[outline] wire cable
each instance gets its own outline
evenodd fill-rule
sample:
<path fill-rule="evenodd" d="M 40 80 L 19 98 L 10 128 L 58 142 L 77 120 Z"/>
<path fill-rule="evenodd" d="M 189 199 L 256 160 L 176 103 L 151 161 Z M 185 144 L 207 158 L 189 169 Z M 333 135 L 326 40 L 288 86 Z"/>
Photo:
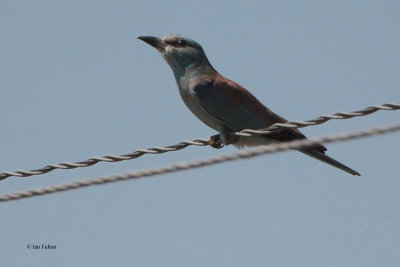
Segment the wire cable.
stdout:
<path fill-rule="evenodd" d="M 56 169 L 72 169 L 91 166 L 100 162 L 116 162 L 134 159 L 142 156 L 145 154 L 160 154 L 168 152 L 177 151 L 193 145 L 196 146 L 209 146 L 209 140 L 203 139 L 197 139 L 190 141 L 183 140 L 177 144 L 164 147 L 151 147 L 147 149 L 140 149 L 128 154 L 120 155 L 113 155 L 111 154 L 100 157 L 92 157 L 87 160 L 71 163 L 73 162 L 65 162 L 47 165 L 41 168 L 32 170 L 18 170 L 0 173 L 0 181 L 10 177 L 27 177 L 35 175 L 39 175 L 47 173 Z M 355 117 L 368 115 L 379 110 L 400 110 L 400 104 L 390 103 L 386 103 L 381 105 L 376 105 L 370 106 L 364 109 L 352 112 L 338 112 L 331 115 L 323 115 L 313 120 L 303 121 L 290 121 L 284 124 L 280 123 L 275 124 L 267 128 L 259 130 L 247 129 L 234 133 L 239 136 L 244 136 L 259 135 L 290 128 L 301 128 L 321 124 L 333 119 L 347 119 Z"/>
<path fill-rule="evenodd" d="M 317 138 L 298 140 L 289 142 L 277 143 L 255 149 L 252 149 L 225 155 L 188 162 L 179 163 L 157 168 L 112 175 L 90 179 L 86 179 L 63 184 L 39 188 L 22 192 L 0 195 L 0 202 L 8 201 L 54 193 L 96 185 L 106 184 L 114 182 L 123 181 L 174 172 L 196 168 L 242 159 L 289 150 L 302 148 L 320 143 L 330 143 L 355 139 L 398 131 L 400 131 L 400 123 L 396 124 L 367 129 L 359 131 L 341 133 Z"/>

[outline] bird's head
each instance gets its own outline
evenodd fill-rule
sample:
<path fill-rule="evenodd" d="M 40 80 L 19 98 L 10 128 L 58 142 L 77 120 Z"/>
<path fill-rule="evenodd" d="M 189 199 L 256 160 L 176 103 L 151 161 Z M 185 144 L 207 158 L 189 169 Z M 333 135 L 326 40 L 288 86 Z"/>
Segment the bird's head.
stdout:
<path fill-rule="evenodd" d="M 186 37 L 180 36 L 175 34 L 171 34 L 161 38 L 149 36 L 140 36 L 137 38 L 143 41 L 157 49 L 162 55 L 167 62 L 171 67 L 175 74 L 180 73 L 184 73 L 187 67 L 192 66 L 211 66 L 200 44 L 193 40 Z"/>

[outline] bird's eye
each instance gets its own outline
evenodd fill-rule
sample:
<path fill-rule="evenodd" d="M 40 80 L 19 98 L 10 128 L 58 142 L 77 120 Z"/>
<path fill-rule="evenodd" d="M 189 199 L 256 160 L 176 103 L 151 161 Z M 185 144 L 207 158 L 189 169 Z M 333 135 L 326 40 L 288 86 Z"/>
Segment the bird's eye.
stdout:
<path fill-rule="evenodd" d="M 183 40 L 177 40 L 176 43 L 177 48 L 178 47 L 182 47 L 186 45 L 186 42 Z"/>
<path fill-rule="evenodd" d="M 167 44 L 174 47 L 184 47 L 188 45 L 186 41 L 182 39 L 178 39 L 176 40 L 169 40 L 163 41 Z"/>

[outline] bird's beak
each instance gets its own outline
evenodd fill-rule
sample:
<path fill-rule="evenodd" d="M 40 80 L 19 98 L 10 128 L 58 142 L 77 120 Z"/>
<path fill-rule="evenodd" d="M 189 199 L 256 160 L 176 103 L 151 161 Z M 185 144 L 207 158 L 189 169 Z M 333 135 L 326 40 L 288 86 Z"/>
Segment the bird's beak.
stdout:
<path fill-rule="evenodd" d="M 160 38 L 156 37 L 148 36 L 140 36 L 137 38 L 143 41 L 157 49 L 161 53 L 165 51 L 165 45 Z"/>

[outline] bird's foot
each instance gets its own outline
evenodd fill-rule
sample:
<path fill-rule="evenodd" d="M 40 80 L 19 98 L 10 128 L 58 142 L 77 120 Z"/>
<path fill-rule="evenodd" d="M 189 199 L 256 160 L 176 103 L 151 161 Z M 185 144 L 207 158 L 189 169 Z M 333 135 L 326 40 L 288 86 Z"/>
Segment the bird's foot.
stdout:
<path fill-rule="evenodd" d="M 222 136 L 221 135 L 221 134 L 214 135 L 209 138 L 209 145 L 214 148 L 219 149 L 223 147 L 225 145 L 234 144 L 238 141 L 240 137 L 230 133 L 227 133 Z"/>
<path fill-rule="evenodd" d="M 214 148 L 219 149 L 223 147 L 224 145 L 221 139 L 221 138 L 220 134 L 216 134 L 218 135 L 214 135 L 209 138 L 209 145 Z"/>

